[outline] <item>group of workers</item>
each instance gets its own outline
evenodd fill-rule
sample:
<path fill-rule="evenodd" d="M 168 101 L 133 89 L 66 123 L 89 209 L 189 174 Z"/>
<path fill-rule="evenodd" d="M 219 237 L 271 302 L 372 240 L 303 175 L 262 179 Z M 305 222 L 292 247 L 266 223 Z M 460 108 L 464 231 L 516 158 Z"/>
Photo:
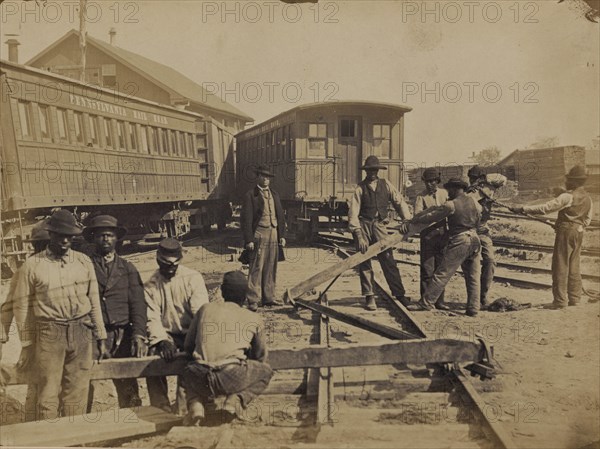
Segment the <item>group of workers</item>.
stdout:
<path fill-rule="evenodd" d="M 211 302 L 202 274 L 181 264 L 183 253 L 181 242 L 168 237 L 159 243 L 156 253 L 157 269 L 144 284 L 136 267 L 117 253 L 117 244 L 128 232 L 110 215 L 93 216 L 84 229 L 69 210 L 58 210 L 31 233 L 34 252 L 15 273 L 1 310 L 0 347 L 8 340 L 11 323 L 15 320 L 22 347 L 17 367 L 34 373 L 25 403 L 26 419 L 50 419 L 90 412 L 94 403 L 94 386 L 90 370 L 95 359 L 142 357 L 153 353 L 170 362 L 182 351 L 190 360 L 178 381 L 175 405 L 171 405 L 166 377 L 148 377 L 147 382 L 150 404 L 185 416 L 187 425 L 200 425 L 218 398 L 223 399 L 221 418 L 230 419 L 241 415 L 251 401 L 265 390 L 273 373 L 268 364 L 262 317 L 255 312 L 260 308 L 281 305 L 275 294 L 277 266 L 285 243 L 285 218 L 279 195 L 269 187 L 274 174 L 265 166 L 256 168 L 257 185 L 245 195 L 240 220 L 250 274 L 237 271 L 225 273 L 221 287 L 223 301 Z M 416 197 L 413 214 L 404 198 L 390 181 L 378 177 L 378 172 L 387 168 L 374 156 L 368 156 L 361 168 L 367 173 L 357 187 L 349 203 L 349 225 L 358 251 L 365 253 L 371 245 L 388 237 L 388 210 L 390 203 L 403 221 L 399 229 L 404 235 L 420 230 L 421 264 L 420 300 L 413 303 L 407 295 L 391 248 L 377 255 L 392 295 L 411 310 L 448 310 L 443 291 L 452 276 L 461 266 L 466 280 L 467 316 L 474 316 L 489 304 L 495 266 L 493 245 L 488 224 L 496 190 L 507 182 L 503 175 L 486 173 L 478 166 L 469 169 L 469 181 L 452 177 L 441 186 L 440 172 L 430 167 L 422 173 L 426 189 Z M 583 233 L 592 216 L 592 201 L 583 188 L 586 177 L 583 167 L 575 167 L 566 175 L 566 191 L 542 206 L 512 206 L 513 213 L 543 214 L 558 210 L 554 256 L 552 264 L 554 301 L 550 308 L 558 309 L 579 303 L 582 290 L 579 262 Z M 141 406 L 137 379 L 114 379 L 119 407 Z M 359 265 L 361 290 L 367 310 L 377 310 L 370 258 Z M 91 245 L 87 255 L 71 248 L 74 238 L 80 234 Z"/>

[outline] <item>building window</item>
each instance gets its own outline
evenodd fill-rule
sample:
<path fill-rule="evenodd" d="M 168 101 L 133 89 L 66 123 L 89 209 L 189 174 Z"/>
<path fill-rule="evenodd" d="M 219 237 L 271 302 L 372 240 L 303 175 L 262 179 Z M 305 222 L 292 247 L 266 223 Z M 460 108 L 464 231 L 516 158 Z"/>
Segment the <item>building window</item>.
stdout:
<path fill-rule="evenodd" d="M 98 120 L 98 117 L 94 115 L 89 115 L 90 140 L 93 146 L 98 146 L 99 144 Z"/>
<path fill-rule="evenodd" d="M 38 108 L 40 124 L 41 137 L 44 139 L 50 139 L 51 135 L 50 131 L 49 112 L 48 106 L 44 105 L 38 105 Z"/>
<path fill-rule="evenodd" d="M 57 122 L 58 126 L 59 138 L 62 140 L 67 140 L 68 142 L 67 123 L 67 114 L 66 110 L 62 109 L 57 109 Z"/>
<path fill-rule="evenodd" d="M 78 112 L 74 112 L 74 117 L 75 131 L 76 141 L 81 144 L 84 144 L 83 123 L 83 114 Z"/>
<path fill-rule="evenodd" d="M 32 122 L 30 112 L 30 103 L 26 102 L 19 101 L 18 106 L 19 116 L 21 128 L 21 133 L 23 137 L 33 137 L 32 128 Z"/>
<path fill-rule="evenodd" d="M 112 128 L 110 119 L 107 118 L 103 118 L 103 124 L 105 141 L 106 147 L 112 148 L 113 146 L 113 141 Z"/>
<path fill-rule="evenodd" d="M 141 134 L 140 132 L 141 138 L 141 149 L 143 153 L 149 154 L 149 142 L 147 133 L 148 131 L 147 126 L 142 125 L 141 128 Z"/>
<path fill-rule="evenodd" d="M 313 123 L 309 124 L 308 153 L 308 158 L 326 158 L 327 138 L 327 125 L 320 123 Z"/>
<path fill-rule="evenodd" d="M 357 121 L 350 119 L 342 119 L 340 122 L 340 137 L 345 138 L 353 138 L 357 136 Z"/>
<path fill-rule="evenodd" d="M 390 141 L 391 131 L 391 126 L 383 124 L 373 124 L 373 155 L 383 158 L 390 158 L 391 140 Z"/>
<path fill-rule="evenodd" d="M 127 149 L 126 142 L 126 137 L 125 122 L 121 121 L 117 121 L 118 144 L 118 148 L 123 150 Z"/>
<path fill-rule="evenodd" d="M 137 151 L 138 149 L 138 139 L 137 134 L 136 125 L 132 123 L 128 123 L 129 132 L 130 138 L 131 149 Z"/>

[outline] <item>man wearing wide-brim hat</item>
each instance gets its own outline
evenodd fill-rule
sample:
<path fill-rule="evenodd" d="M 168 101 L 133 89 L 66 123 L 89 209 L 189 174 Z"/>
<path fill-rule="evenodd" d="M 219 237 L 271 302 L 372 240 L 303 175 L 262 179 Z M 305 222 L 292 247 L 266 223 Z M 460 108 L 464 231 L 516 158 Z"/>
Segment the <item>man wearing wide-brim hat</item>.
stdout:
<path fill-rule="evenodd" d="M 260 165 L 256 169 L 256 184 L 253 189 L 246 193 L 243 200 L 240 222 L 246 250 L 251 254 L 249 271 L 247 301 L 249 310 L 257 311 L 260 302 L 264 306 L 282 305 L 281 301 L 277 300 L 275 294 L 277 267 L 279 256 L 279 247 L 285 247 L 285 231 L 286 227 L 284 213 L 279 194 L 270 187 L 271 179 L 275 176 L 268 167 Z"/>
<path fill-rule="evenodd" d="M 147 353 L 146 336 L 147 314 L 142 281 L 138 271 L 132 263 L 119 256 L 116 251 L 117 242 L 127 234 L 126 228 L 119 225 L 115 217 L 108 215 L 97 215 L 91 219 L 83 231 L 84 238 L 95 246 L 91 256 L 98 282 L 103 318 L 107 333 L 107 349 L 111 358 L 144 357 Z M 117 379 L 113 381 L 116 389 L 119 407 L 124 408 L 141 406 L 137 379 Z M 94 385 L 92 382 L 90 389 L 88 412 L 92 412 Z"/>
<path fill-rule="evenodd" d="M 448 225 L 447 242 L 444 251 L 444 257 L 440 264 L 435 270 L 433 276 L 429 279 L 418 303 L 413 306 L 415 310 L 430 310 L 447 284 L 460 266 L 463 270 L 467 293 L 467 304 L 466 315 L 471 316 L 476 316 L 480 308 L 480 241 L 476 231 L 481 217 L 482 207 L 472 196 L 466 195 L 465 191 L 468 187 L 468 183 L 460 178 L 450 178 L 444 185 L 448 193 L 449 201 L 440 206 L 430 208 L 416 215 L 411 222 L 415 224 L 431 224 L 446 220 Z M 409 229 L 406 227 L 400 231 L 406 233 Z"/>
<path fill-rule="evenodd" d="M 361 168 L 366 171 L 366 176 L 358 185 L 351 199 L 349 207 L 349 229 L 352 233 L 358 250 L 365 254 L 369 246 L 388 237 L 386 226 L 389 222 L 388 211 L 390 202 L 402 219 L 410 219 L 412 215 L 406 202 L 395 186 L 390 181 L 378 177 L 379 170 L 387 170 L 386 166 L 382 164 L 376 156 L 368 156 Z M 393 295 L 404 304 L 408 304 L 410 300 L 405 294 L 406 292 L 391 248 L 377 255 L 388 285 Z M 373 288 L 373 272 L 370 258 L 359 265 L 359 271 L 361 286 L 361 292 L 366 301 L 365 308 L 371 311 L 376 310 L 375 292 Z"/>
<path fill-rule="evenodd" d="M 516 213 L 539 214 L 546 214 L 558 211 L 558 216 L 555 226 L 556 231 L 552 263 L 553 293 L 554 301 L 548 308 L 553 309 L 563 309 L 568 306 L 575 306 L 581 301 L 582 285 L 580 269 L 580 256 L 584 229 L 591 223 L 593 211 L 591 198 L 584 188 L 587 177 L 584 166 L 574 166 L 566 175 L 566 190 L 557 197 L 541 205 L 523 206 L 515 206 L 510 209 Z"/>
<path fill-rule="evenodd" d="M 35 370 L 38 387 L 37 411 L 42 419 L 83 414 L 86 410 L 91 367 L 93 362 L 93 339 L 97 341 L 99 355 L 105 353 L 106 332 L 103 321 L 95 269 L 89 257 L 70 248 L 74 237 L 81 234 L 82 230 L 73 214 L 66 210 L 62 209 L 53 213 L 45 226 L 50 238 L 46 251 L 26 260 L 18 273 L 14 295 L 14 313 L 23 346 L 18 365 L 25 369 Z M 36 336 L 35 355 L 32 344 Z M 31 366 L 35 358 L 35 366 Z"/>
<path fill-rule="evenodd" d="M 427 284 L 433 276 L 435 270 L 441 263 L 443 259 L 443 252 L 445 247 L 447 226 L 445 219 L 422 230 L 420 234 L 420 295 L 424 293 Z M 441 180 L 441 174 L 437 167 L 428 167 L 423 172 L 421 178 L 425 185 L 425 189 L 416 196 L 414 207 L 414 213 L 418 214 L 423 211 L 431 208 L 443 205 L 448 199 L 448 191 L 440 186 Z M 436 308 L 442 310 L 448 310 L 448 306 L 444 302 L 444 291 L 442 291 L 435 303 Z"/>

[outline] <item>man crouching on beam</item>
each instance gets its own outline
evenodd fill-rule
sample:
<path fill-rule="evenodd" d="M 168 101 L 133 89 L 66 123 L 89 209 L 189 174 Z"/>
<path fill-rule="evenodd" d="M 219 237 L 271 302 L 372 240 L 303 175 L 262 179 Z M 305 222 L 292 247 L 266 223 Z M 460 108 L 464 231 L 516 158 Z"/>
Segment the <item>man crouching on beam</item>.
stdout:
<path fill-rule="evenodd" d="M 193 359 L 184 370 L 183 378 L 187 396 L 188 413 L 183 423 L 188 426 L 201 425 L 205 418 L 206 408 L 213 406 L 217 397 L 226 396 L 222 411 L 223 423 L 230 422 L 237 416 L 243 419 L 243 410 L 247 408 L 249 403 L 265 390 L 273 374 L 271 367 L 266 363 L 267 349 L 264 334 L 264 322 L 257 314 L 240 307 L 244 302 L 248 286 L 246 276 L 240 271 L 232 271 L 224 275 L 221 290 L 225 302 L 212 302 L 201 307 L 194 317 L 185 340 L 184 349 Z"/>

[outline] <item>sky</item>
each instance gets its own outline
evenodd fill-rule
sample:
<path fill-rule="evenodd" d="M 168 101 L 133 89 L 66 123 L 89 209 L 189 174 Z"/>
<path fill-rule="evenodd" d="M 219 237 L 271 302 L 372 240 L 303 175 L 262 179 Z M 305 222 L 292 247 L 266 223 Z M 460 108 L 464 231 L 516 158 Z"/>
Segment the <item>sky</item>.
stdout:
<path fill-rule="evenodd" d="M 472 153 L 491 146 L 499 147 L 503 156 L 543 138 L 556 137 L 561 145 L 589 145 L 600 133 L 599 90 L 600 26 L 585 19 L 576 1 L 463 1 L 320 1 L 316 4 L 288 5 L 275 1 L 88 1 L 87 30 L 90 35 L 108 41 L 110 27 L 117 29 L 116 45 L 171 66 L 255 118 L 255 124 L 300 104 L 336 100 L 369 100 L 408 105 L 414 109 L 405 118 L 405 161 L 426 165 L 467 162 Z M 75 1 L 55 2 L 49 0 L 41 8 L 30 2 L 5 0 L 1 6 L 1 58 L 7 59 L 6 39 L 18 33 L 20 62 L 25 62 L 70 30 L 79 27 Z"/>

